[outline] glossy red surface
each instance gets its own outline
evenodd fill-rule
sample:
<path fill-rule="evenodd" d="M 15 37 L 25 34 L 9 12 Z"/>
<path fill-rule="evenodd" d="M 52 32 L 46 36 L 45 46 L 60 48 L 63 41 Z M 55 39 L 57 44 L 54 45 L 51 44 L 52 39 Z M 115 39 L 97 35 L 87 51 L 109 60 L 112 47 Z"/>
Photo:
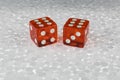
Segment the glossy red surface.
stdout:
<path fill-rule="evenodd" d="M 55 22 L 51 19 L 48 17 L 42 17 L 44 18 L 40 18 L 33 20 L 32 19 L 29 23 L 30 27 L 30 34 L 31 38 L 35 44 L 39 47 L 49 45 L 47 44 L 52 44 L 56 42 L 57 42 L 57 26 Z"/>
<path fill-rule="evenodd" d="M 63 43 L 67 45 L 74 46 L 78 47 L 83 48 L 87 40 L 87 36 L 89 31 L 88 32 L 89 28 L 89 21 L 87 20 L 72 18 L 68 19 L 68 20 L 65 24 L 63 30 Z"/>

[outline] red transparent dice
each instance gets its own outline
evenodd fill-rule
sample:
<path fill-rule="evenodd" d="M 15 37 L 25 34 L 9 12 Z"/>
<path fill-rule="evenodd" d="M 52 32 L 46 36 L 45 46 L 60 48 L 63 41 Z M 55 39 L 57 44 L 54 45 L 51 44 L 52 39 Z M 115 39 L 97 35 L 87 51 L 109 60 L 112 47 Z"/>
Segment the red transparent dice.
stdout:
<path fill-rule="evenodd" d="M 83 48 L 87 40 L 87 38 L 89 27 L 89 21 L 88 20 L 73 18 L 72 18 L 68 19 L 68 20 L 65 24 L 63 30 L 63 43 L 67 45 L 74 46 L 78 47 Z"/>
<path fill-rule="evenodd" d="M 32 19 L 29 23 L 30 30 L 30 34 L 31 38 L 35 44 L 39 47 L 44 46 L 49 44 L 53 44 L 53 43 L 57 42 L 57 26 L 55 22 L 51 19 L 48 17 L 42 17 L 44 18 L 40 18 L 33 20 Z"/>

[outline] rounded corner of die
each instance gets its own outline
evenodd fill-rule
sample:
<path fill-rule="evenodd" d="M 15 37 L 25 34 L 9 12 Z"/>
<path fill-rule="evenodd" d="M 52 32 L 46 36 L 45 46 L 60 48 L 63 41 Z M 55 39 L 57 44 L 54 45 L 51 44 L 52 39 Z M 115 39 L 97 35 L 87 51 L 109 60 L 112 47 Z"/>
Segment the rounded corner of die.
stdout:
<path fill-rule="evenodd" d="M 87 28 L 90 24 L 90 21 L 87 21 Z"/>
<path fill-rule="evenodd" d="M 74 18 L 68 18 L 67 22 L 68 21 L 70 21 Z"/>
<path fill-rule="evenodd" d="M 58 25 L 53 21 L 52 20 L 52 24 L 56 26 L 57 28 Z"/>
<path fill-rule="evenodd" d="M 32 21 L 31 19 L 29 22 L 29 25 Z"/>
<path fill-rule="evenodd" d="M 33 20 L 30 20 L 29 23 L 29 25 L 32 25 L 33 24 Z"/>
<path fill-rule="evenodd" d="M 45 16 L 45 17 L 50 19 L 50 17 L 49 16 Z"/>
<path fill-rule="evenodd" d="M 46 21 L 46 19 L 50 20 L 52 19 L 48 16 L 46 16 L 42 17 L 43 21 L 45 19 Z"/>
<path fill-rule="evenodd" d="M 88 20 L 86 20 L 89 25 L 90 21 Z"/>

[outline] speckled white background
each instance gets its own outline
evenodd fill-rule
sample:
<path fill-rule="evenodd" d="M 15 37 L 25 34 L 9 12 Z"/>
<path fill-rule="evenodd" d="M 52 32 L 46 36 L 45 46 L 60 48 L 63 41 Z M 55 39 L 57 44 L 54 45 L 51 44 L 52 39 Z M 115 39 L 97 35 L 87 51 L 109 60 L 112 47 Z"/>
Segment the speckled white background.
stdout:
<path fill-rule="evenodd" d="M 120 0 L 0 0 L 0 80 L 120 80 Z M 28 24 L 29 20 L 41 17 L 45 17 L 43 16 L 48 16 L 52 18 L 58 24 L 59 32 L 59 42 L 55 44 L 40 48 L 36 47 L 32 41 L 31 40 L 29 34 L 29 28 Z M 73 47 L 63 45 L 61 40 L 62 34 L 62 28 L 65 22 L 69 17 L 83 18 L 86 19 L 90 20 L 90 32 L 88 41 L 84 49 Z"/>

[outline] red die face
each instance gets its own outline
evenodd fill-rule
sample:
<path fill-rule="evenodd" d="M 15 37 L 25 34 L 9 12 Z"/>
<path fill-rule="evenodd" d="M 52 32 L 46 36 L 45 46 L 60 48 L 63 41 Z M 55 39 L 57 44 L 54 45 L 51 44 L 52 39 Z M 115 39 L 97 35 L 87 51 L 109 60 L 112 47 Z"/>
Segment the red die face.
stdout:
<path fill-rule="evenodd" d="M 57 42 L 57 26 L 55 22 L 51 19 L 48 17 L 42 17 L 44 18 L 40 18 L 33 20 L 32 19 L 29 23 L 30 27 L 30 34 L 31 38 L 35 44 L 39 47 L 43 46 Z"/>
<path fill-rule="evenodd" d="M 63 43 L 67 45 L 74 46 L 78 47 L 83 48 L 87 40 L 87 38 L 89 27 L 89 21 L 87 20 L 72 18 L 68 19 L 68 20 L 65 24 L 63 30 Z"/>

